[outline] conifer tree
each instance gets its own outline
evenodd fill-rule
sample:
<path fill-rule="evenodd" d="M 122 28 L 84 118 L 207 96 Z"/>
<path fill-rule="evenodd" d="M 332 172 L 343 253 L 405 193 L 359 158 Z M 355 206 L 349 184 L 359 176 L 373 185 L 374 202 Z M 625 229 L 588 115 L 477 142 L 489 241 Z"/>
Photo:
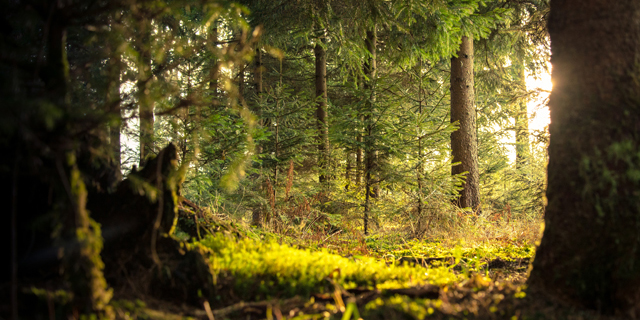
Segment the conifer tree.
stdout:
<path fill-rule="evenodd" d="M 479 205 L 479 188 L 478 155 L 476 124 L 476 116 L 474 92 L 473 38 L 464 35 L 461 41 L 460 48 L 456 56 L 451 59 L 451 122 L 459 124 L 459 129 L 451 134 L 451 145 L 454 164 L 451 171 L 453 175 L 466 173 L 458 204 L 462 208 L 470 208 L 474 211 Z"/>
<path fill-rule="evenodd" d="M 577 307 L 586 307 L 604 313 L 631 319 L 637 318 L 640 313 L 640 242 L 640 180 L 638 174 L 640 167 L 640 137 L 638 127 L 640 120 L 640 65 L 637 60 L 640 52 L 640 1 L 624 0 L 613 2 L 597 0 L 551 1 L 549 24 L 553 69 L 552 78 L 554 85 L 549 101 L 551 115 L 547 198 L 544 233 L 536 254 L 529 280 L 530 288 Z"/>

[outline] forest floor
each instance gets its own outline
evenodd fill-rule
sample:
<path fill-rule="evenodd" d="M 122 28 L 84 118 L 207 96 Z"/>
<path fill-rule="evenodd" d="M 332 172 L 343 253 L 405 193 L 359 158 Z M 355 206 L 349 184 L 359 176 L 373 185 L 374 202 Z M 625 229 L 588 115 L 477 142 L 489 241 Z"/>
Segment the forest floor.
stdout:
<path fill-rule="evenodd" d="M 365 237 L 354 231 L 338 230 L 333 233 L 320 232 L 303 237 L 271 233 L 259 228 L 237 228 L 241 232 L 220 233 L 189 241 L 189 246 L 207 253 L 207 261 L 213 274 L 216 296 L 208 301 L 204 299 L 201 307 L 173 304 L 143 296 L 119 295 L 117 290 L 114 302 L 119 318 L 130 319 L 394 319 L 606 319 L 589 311 L 572 309 L 526 290 L 527 273 L 535 250 L 534 238 L 518 233 L 515 226 L 510 226 L 512 233 L 496 237 L 479 236 L 445 240 L 429 238 L 407 240 L 391 231 Z"/>

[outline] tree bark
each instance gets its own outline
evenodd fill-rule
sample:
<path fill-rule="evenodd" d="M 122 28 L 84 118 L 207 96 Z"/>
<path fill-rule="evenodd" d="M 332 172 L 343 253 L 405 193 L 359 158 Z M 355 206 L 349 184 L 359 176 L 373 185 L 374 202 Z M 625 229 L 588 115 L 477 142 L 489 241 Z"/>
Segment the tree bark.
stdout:
<path fill-rule="evenodd" d="M 256 88 L 256 92 L 258 96 L 262 93 L 263 93 L 263 75 L 262 77 L 263 70 L 262 53 L 260 48 L 256 48 L 256 56 L 255 54 L 256 59 L 255 63 L 254 80 Z"/>
<path fill-rule="evenodd" d="M 548 203 L 545 214 L 545 229 L 541 243 L 537 251 L 529 281 L 530 288 L 577 306 L 586 307 L 632 319 L 640 319 L 640 209 L 640 86 L 640 2 L 633 0 L 608 1 L 602 0 L 567 0 L 551 2 L 549 29 L 551 39 L 554 88 L 550 97 L 550 136 L 547 195 Z"/>
<path fill-rule="evenodd" d="M 111 61 L 108 68 L 109 80 L 108 97 L 107 99 L 108 107 L 107 111 L 111 117 L 116 118 L 109 122 L 109 144 L 111 148 L 112 157 L 115 167 L 114 169 L 119 173 L 121 169 L 121 128 L 122 118 L 120 104 L 120 74 L 122 66 L 122 62 L 119 52 L 114 52 L 115 56 L 111 58 Z"/>
<path fill-rule="evenodd" d="M 345 182 L 346 182 L 345 186 L 345 190 L 348 191 L 351 185 L 352 172 L 353 168 L 352 153 L 350 150 L 345 150 L 346 161 L 345 172 Z"/>
<path fill-rule="evenodd" d="M 356 138 L 358 145 L 356 149 L 356 169 L 355 167 L 356 173 L 355 182 L 356 186 L 360 186 L 362 182 L 363 170 L 364 172 L 363 165 L 363 160 L 364 156 L 363 154 L 363 150 L 361 146 L 363 141 L 362 130 L 362 128 L 358 127 L 357 131 L 358 130 Z"/>
<path fill-rule="evenodd" d="M 327 172 L 329 161 L 329 143 L 328 130 L 327 107 L 327 81 L 326 66 L 327 62 L 326 55 L 326 51 L 324 47 L 324 42 L 326 42 L 326 36 L 323 30 L 323 34 L 318 38 L 314 49 L 315 59 L 315 78 L 316 100 L 316 112 L 318 132 L 318 160 L 320 173 L 319 177 L 319 181 L 322 185 L 327 182 Z"/>
<path fill-rule="evenodd" d="M 219 64 L 216 60 L 218 59 L 215 56 L 217 54 L 218 34 L 218 22 L 220 21 L 216 20 L 212 23 L 214 24 L 211 30 L 208 35 L 208 38 L 210 43 L 210 47 L 214 50 L 213 54 L 214 54 L 214 58 L 215 63 L 211 67 L 209 77 L 209 88 L 211 91 L 212 97 L 212 101 L 214 104 L 216 103 L 218 87 Z"/>
<path fill-rule="evenodd" d="M 55 162 L 56 169 L 60 183 L 66 192 L 65 208 L 61 210 L 61 215 L 56 217 L 55 223 L 60 223 L 63 227 L 62 238 L 69 237 L 65 240 L 77 241 L 78 248 L 65 253 L 63 257 L 66 278 L 74 294 L 73 307 L 81 313 L 96 313 L 111 316 L 111 308 L 108 304 L 113 293 L 108 287 L 103 274 L 103 264 L 101 254 L 103 241 L 100 227 L 90 216 L 86 207 L 87 195 L 87 189 L 82 176 L 76 162 L 77 151 L 66 149 L 64 156 L 60 155 L 56 157 Z M 46 36 L 48 41 L 47 70 L 50 80 L 47 86 L 51 93 L 52 100 L 56 102 L 62 110 L 68 110 L 69 98 L 69 63 L 67 57 L 67 31 L 61 8 L 56 4 L 50 3 L 55 9 L 52 13 L 50 29 Z"/>
<path fill-rule="evenodd" d="M 459 194 L 458 206 L 462 208 L 470 207 L 475 210 L 479 204 L 479 184 L 477 139 L 476 128 L 476 119 L 474 94 L 473 39 L 465 36 L 462 40 L 457 56 L 451 59 L 451 123 L 459 122 L 459 129 L 451 134 L 451 143 L 453 162 L 461 164 L 452 167 L 452 174 L 454 175 L 466 172 L 466 180 Z"/>
<path fill-rule="evenodd" d="M 365 184 L 364 226 L 364 233 L 368 235 L 368 225 L 371 208 L 371 197 L 375 198 L 374 189 L 374 182 L 372 178 L 375 168 L 376 153 L 374 149 L 373 133 L 374 127 L 372 115 L 375 107 L 375 88 L 376 66 L 376 57 L 377 35 L 375 28 L 366 32 L 365 44 L 369 53 L 369 57 L 364 65 L 364 72 L 368 79 L 364 80 L 364 88 L 369 94 L 364 117 L 365 128 L 364 147 L 364 162 Z"/>

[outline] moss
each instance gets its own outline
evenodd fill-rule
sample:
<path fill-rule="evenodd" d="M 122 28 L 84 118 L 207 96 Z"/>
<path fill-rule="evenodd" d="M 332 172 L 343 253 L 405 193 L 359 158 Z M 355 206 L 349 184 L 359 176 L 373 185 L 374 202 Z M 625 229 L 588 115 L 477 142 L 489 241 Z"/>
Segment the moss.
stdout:
<path fill-rule="evenodd" d="M 331 253 L 326 250 L 314 251 L 307 249 L 299 249 L 273 241 L 261 242 L 247 238 L 235 241 L 223 235 L 208 236 L 196 245 L 205 246 L 210 252 L 209 262 L 215 278 L 219 285 L 231 285 L 235 293 L 244 299 L 293 296 L 297 294 L 307 296 L 315 292 L 332 292 L 336 286 L 346 289 L 357 288 L 376 288 L 380 289 L 403 288 L 424 284 L 449 285 L 461 280 L 461 276 L 456 274 L 448 268 L 442 267 L 426 269 L 407 265 L 387 264 L 379 259 L 364 256 L 352 257 L 344 257 Z"/>
<path fill-rule="evenodd" d="M 70 170 L 70 185 L 72 197 L 72 209 L 75 215 L 75 235 L 80 247 L 79 255 L 74 259 L 69 259 L 69 274 L 78 307 L 91 312 L 98 312 L 103 318 L 113 318 L 112 310 L 108 304 L 112 296 L 112 290 L 109 289 L 103 274 L 104 264 L 100 255 L 103 245 L 100 225 L 91 218 L 86 208 L 87 196 L 87 191 L 80 172 L 75 163 L 75 157 L 74 153 L 69 153 L 67 160 Z"/>

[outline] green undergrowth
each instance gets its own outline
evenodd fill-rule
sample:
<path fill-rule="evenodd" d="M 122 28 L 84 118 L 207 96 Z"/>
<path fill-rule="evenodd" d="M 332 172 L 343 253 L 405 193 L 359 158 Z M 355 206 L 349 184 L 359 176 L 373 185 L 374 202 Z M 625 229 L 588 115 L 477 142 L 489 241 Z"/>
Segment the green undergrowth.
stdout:
<path fill-rule="evenodd" d="M 490 260 L 499 259 L 510 261 L 517 259 L 531 258 L 536 248 L 532 245 L 526 244 L 521 245 L 506 243 L 494 242 L 472 245 L 468 245 L 464 243 L 450 244 L 437 241 L 412 240 L 400 243 L 392 244 L 371 240 L 368 245 L 373 255 L 377 255 L 387 260 L 395 260 L 403 257 L 426 258 L 452 258 L 469 260 L 474 259 Z"/>
<path fill-rule="evenodd" d="M 446 286 L 464 281 L 473 273 L 484 273 L 487 262 L 496 259 L 511 261 L 532 257 L 534 250 L 533 245 L 498 242 L 471 245 L 431 240 L 399 240 L 395 237 L 369 237 L 357 240 L 332 237 L 332 241 L 345 243 L 345 247 L 363 249 L 356 252 L 325 247 L 316 243 L 255 230 L 247 232 L 245 237 L 231 237 L 220 234 L 211 235 L 191 244 L 206 249 L 210 254 L 208 259 L 217 287 L 232 289 L 235 296 L 243 300 L 255 300 L 290 297 L 295 295 L 308 296 L 314 293 L 333 292 L 338 287 L 344 289 L 360 288 L 371 289 L 389 289 L 413 287 L 427 284 Z M 431 263 L 426 267 L 412 263 L 405 258 L 422 259 L 442 259 L 442 263 Z"/>
<path fill-rule="evenodd" d="M 405 264 L 388 264 L 384 261 L 375 257 L 356 255 L 347 258 L 324 249 L 317 250 L 296 248 L 288 244 L 281 244 L 273 240 L 258 240 L 250 238 L 233 239 L 221 234 L 209 236 L 192 245 L 203 247 L 210 252 L 209 261 L 216 285 L 221 288 L 230 287 L 238 298 L 245 300 L 255 300 L 290 297 L 295 295 L 308 296 L 313 293 L 333 292 L 338 289 L 364 288 L 369 289 L 389 289 L 413 287 L 427 284 L 446 286 L 463 280 L 461 275 L 446 267 L 426 268 Z"/>

